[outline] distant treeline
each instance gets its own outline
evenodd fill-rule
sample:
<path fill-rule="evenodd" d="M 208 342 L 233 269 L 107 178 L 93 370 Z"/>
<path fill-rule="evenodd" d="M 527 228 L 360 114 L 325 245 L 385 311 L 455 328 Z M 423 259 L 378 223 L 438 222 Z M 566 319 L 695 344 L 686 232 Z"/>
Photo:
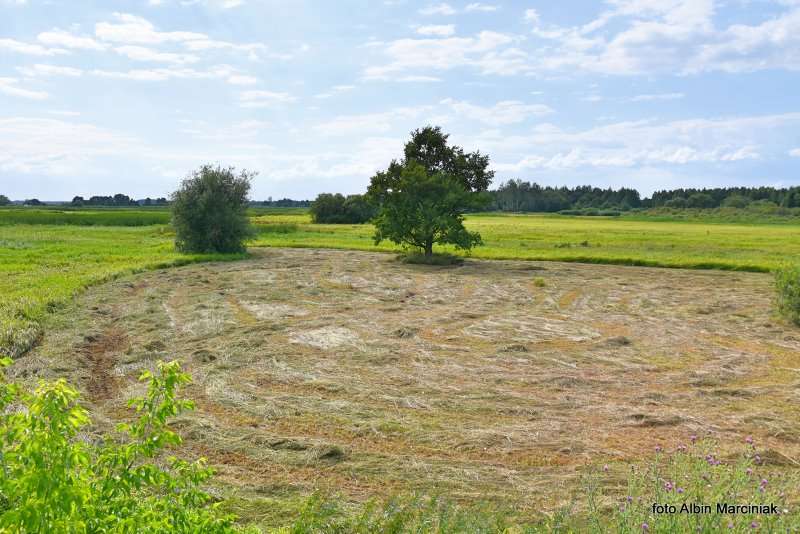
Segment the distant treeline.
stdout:
<path fill-rule="evenodd" d="M 70 203 L 73 206 L 99 206 L 112 207 L 135 206 L 163 206 L 168 204 L 167 198 L 160 198 L 152 199 L 148 197 L 140 200 L 135 200 L 124 194 L 116 194 L 112 196 L 93 196 L 87 199 L 81 196 L 75 196 Z"/>
<path fill-rule="evenodd" d="M 268 200 L 258 201 L 252 201 L 248 204 L 252 207 L 269 207 L 292 208 L 298 207 L 301 208 L 311 207 L 312 201 L 308 200 L 295 200 L 287 198 L 278 200 L 274 200 L 270 197 Z"/>
<path fill-rule="evenodd" d="M 511 180 L 500 185 L 498 189 L 490 192 L 493 198 L 493 202 L 488 208 L 492 210 L 519 212 L 557 212 L 565 210 L 570 210 L 591 208 L 627 210 L 642 207 L 643 203 L 638 192 L 634 189 L 624 188 L 617 190 L 600 188 L 588 186 L 581 186 L 573 188 L 563 187 L 556 188 L 517 180 Z"/>
<path fill-rule="evenodd" d="M 789 208 L 800 207 L 800 187 L 778 189 L 771 187 L 759 187 L 755 188 L 743 187 L 731 187 L 727 188 L 702 189 L 679 189 L 668 191 L 659 191 L 654 193 L 651 198 L 645 201 L 645 207 L 701 208 L 733 207 L 743 208 L 754 202 L 763 205 L 773 204 L 777 206 Z"/>
<path fill-rule="evenodd" d="M 712 208 L 725 207 L 744 208 L 753 203 L 791 208 L 800 206 L 800 187 L 781 189 L 770 187 L 760 187 L 756 188 L 738 187 L 706 189 L 680 189 L 656 192 L 649 198 L 642 199 L 637 190 L 628 188 L 612 189 L 604 189 L 588 186 L 580 186 L 573 188 L 544 186 L 519 180 L 511 180 L 500 185 L 498 189 L 489 193 L 493 196 L 492 210 L 519 212 L 556 212 L 594 209 L 627 211 L 631 209 L 660 207 L 679 208 Z"/>

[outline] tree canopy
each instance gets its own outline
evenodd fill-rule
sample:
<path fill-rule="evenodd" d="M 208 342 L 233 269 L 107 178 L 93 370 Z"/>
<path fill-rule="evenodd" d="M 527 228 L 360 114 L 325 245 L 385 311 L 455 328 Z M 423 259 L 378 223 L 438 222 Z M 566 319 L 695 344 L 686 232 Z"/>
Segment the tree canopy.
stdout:
<path fill-rule="evenodd" d="M 488 198 L 486 193 L 494 174 L 488 169 L 489 157 L 478 152 L 466 154 L 461 147 L 447 145 L 448 137 L 439 127 L 428 126 L 411 132 L 411 139 L 405 146 L 403 159 L 391 161 L 387 170 L 379 172 L 372 178 L 368 191 L 368 199 L 379 207 L 374 221 L 376 232 L 374 237 L 376 244 L 386 239 L 399 244 L 422 250 L 427 258 L 433 254 L 433 244 L 451 244 L 466 251 L 482 243 L 479 233 L 468 231 L 463 224 L 463 213 L 472 210 L 478 210 L 486 205 Z"/>

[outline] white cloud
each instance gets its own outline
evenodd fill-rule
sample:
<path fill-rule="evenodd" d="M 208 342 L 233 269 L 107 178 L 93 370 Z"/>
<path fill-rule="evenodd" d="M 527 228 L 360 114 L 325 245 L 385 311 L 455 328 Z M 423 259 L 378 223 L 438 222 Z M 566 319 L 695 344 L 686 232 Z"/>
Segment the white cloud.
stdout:
<path fill-rule="evenodd" d="M 605 74 L 628 75 L 674 72 L 686 74 L 710 71 L 740 72 L 774 68 L 800 71 L 800 10 L 797 3 L 782 3 L 790 8 L 775 17 L 759 24 L 736 24 L 721 28 L 714 25 L 715 2 L 711 0 L 608 0 L 611 8 L 586 24 L 570 27 L 543 24 L 538 12 L 529 8 L 525 17 L 531 26 L 533 35 L 552 44 L 539 48 L 540 52 L 532 55 L 532 66 L 538 71 L 582 71 Z M 616 19 L 614 27 L 608 24 Z"/>
<path fill-rule="evenodd" d="M 469 3 L 465 8 L 465 12 L 491 12 L 499 10 L 499 6 L 491 4 L 477 3 Z"/>
<path fill-rule="evenodd" d="M 232 68 L 224 65 L 218 65 L 205 70 L 198 70 L 190 68 L 178 67 L 170 67 L 150 69 L 136 69 L 124 71 L 111 71 L 99 69 L 92 70 L 91 74 L 101 77 L 117 79 L 125 79 L 139 81 L 164 81 L 172 79 L 226 79 L 235 74 Z"/>
<path fill-rule="evenodd" d="M 665 101 L 683 99 L 686 95 L 683 93 L 660 93 L 658 94 L 645 94 L 637 95 L 631 98 L 631 101 L 635 102 L 658 101 Z"/>
<path fill-rule="evenodd" d="M 27 43 L 11 39 L 4 38 L 0 40 L 0 49 L 4 49 L 23 54 L 41 56 L 52 56 L 66 54 L 70 54 L 67 50 L 56 48 L 48 48 L 37 44 Z"/>
<path fill-rule="evenodd" d="M 525 54 L 514 48 L 499 49 L 513 42 L 514 38 L 505 34 L 483 30 L 476 37 L 451 37 L 440 39 L 401 39 L 385 44 L 384 53 L 390 60 L 385 65 L 368 67 L 364 73 L 365 79 L 390 80 L 394 79 L 398 73 L 409 70 L 418 71 L 422 69 L 445 70 L 466 66 L 478 67 L 483 73 L 504 74 L 515 73 L 525 70 Z"/>
<path fill-rule="evenodd" d="M 227 80 L 229 84 L 236 85 L 252 85 L 258 83 L 258 78 L 252 76 L 244 75 L 231 75 Z"/>
<path fill-rule="evenodd" d="M 353 115 L 343 115 L 316 125 L 312 128 L 315 132 L 327 136 L 363 135 L 367 134 L 386 133 L 396 129 L 401 124 L 407 124 L 412 120 L 416 120 L 431 109 L 428 105 L 417 107 L 403 107 L 385 112 Z"/>
<path fill-rule="evenodd" d="M 144 44 L 150 45 L 171 42 L 179 42 L 208 39 L 207 35 L 201 33 L 180 31 L 172 32 L 161 32 L 156 30 L 154 25 L 142 17 L 123 13 L 114 13 L 115 22 L 100 22 L 95 25 L 95 35 L 105 41 L 121 43 Z"/>
<path fill-rule="evenodd" d="M 789 151 L 789 155 L 793 157 L 797 157 L 800 158 L 800 148 L 796 148 Z"/>
<path fill-rule="evenodd" d="M 439 102 L 448 107 L 457 115 L 464 118 L 477 121 L 494 126 L 507 125 L 521 123 L 532 117 L 543 116 L 554 112 L 550 107 L 540 104 L 528 104 L 518 101 L 501 101 L 489 107 L 483 107 L 464 101 L 459 101 L 451 99 L 446 99 Z"/>
<path fill-rule="evenodd" d="M 365 78 L 391 80 L 391 73 L 414 69 L 418 75 L 427 75 L 423 70 L 439 70 L 467 66 L 478 69 L 482 74 L 549 76 L 553 74 L 592 73 L 607 75 L 645 75 L 661 73 L 689 74 L 708 71 L 742 72 L 769 69 L 800 70 L 800 2 L 780 2 L 786 9 L 763 22 L 715 26 L 715 8 L 720 7 L 712 0 L 607 0 L 608 9 L 583 24 L 567 26 L 546 23 L 536 9 L 525 9 L 524 19 L 531 29 L 532 38 L 524 39 L 505 34 L 506 39 L 480 51 L 474 48 L 475 41 L 485 41 L 480 35 L 505 35 L 492 32 L 483 32 L 476 38 L 454 38 L 445 26 L 421 26 L 416 33 L 447 38 L 443 39 L 402 39 L 384 43 L 371 43 L 375 47 L 382 47 L 386 56 L 383 64 L 372 63 L 365 71 Z M 437 4 L 421 10 L 428 14 L 454 14 L 457 10 L 447 4 Z"/>
<path fill-rule="evenodd" d="M 104 50 L 106 46 L 98 42 L 93 38 L 85 36 L 77 36 L 63 30 L 58 29 L 54 29 L 47 32 L 43 32 L 37 35 L 37 40 L 45 45 L 61 47 L 69 49 L 100 50 Z"/>
<path fill-rule="evenodd" d="M 487 151 L 502 150 L 507 154 L 516 153 L 517 157 L 506 156 L 505 160 L 514 162 L 494 165 L 499 172 L 518 172 L 528 169 L 575 169 L 583 167 L 633 167 L 698 163 L 723 163 L 762 158 L 765 150 L 773 150 L 785 141 L 787 132 L 800 126 L 800 113 L 722 119 L 691 119 L 659 123 L 652 120 L 618 122 L 595 127 L 587 130 L 570 132 L 551 124 L 538 125 L 529 135 L 509 136 L 497 131 L 479 139 L 480 145 Z"/>
<path fill-rule="evenodd" d="M 329 91 L 315 95 L 315 98 L 320 99 L 325 99 L 330 98 L 338 94 L 351 91 L 355 89 L 356 85 L 342 84 L 333 86 Z"/>
<path fill-rule="evenodd" d="M 3 93 L 12 96 L 35 100 L 43 100 L 48 98 L 48 93 L 41 91 L 34 91 L 18 87 L 18 81 L 16 78 L 0 77 L 0 93 Z"/>
<path fill-rule="evenodd" d="M 4 146 L 0 159 L 0 170 L 6 172 L 57 175 L 84 174 L 93 170 L 95 166 L 91 164 L 99 157 L 126 154 L 133 156 L 142 153 L 141 143 L 131 137 L 88 124 L 66 122 L 61 120 L 18 117 L 0 119 L 0 145 Z"/>
<path fill-rule="evenodd" d="M 44 64 L 34 64 L 34 65 L 22 67 L 18 67 L 17 70 L 26 77 L 49 76 L 62 76 L 77 77 L 82 75 L 83 71 L 77 68 Z"/>
<path fill-rule="evenodd" d="M 234 142 L 257 137 L 270 124 L 264 121 L 252 120 L 240 121 L 227 126 L 220 127 L 216 125 L 209 125 L 206 121 L 198 120 L 184 120 L 185 127 L 178 131 L 197 139 L 230 142 Z"/>
<path fill-rule="evenodd" d="M 242 92 L 239 96 L 240 106 L 246 108 L 252 108 L 271 107 L 294 102 L 298 99 L 287 92 L 276 92 L 261 90 L 251 90 Z"/>
<path fill-rule="evenodd" d="M 421 35 L 432 36 L 438 36 L 445 37 L 452 36 L 455 32 L 455 26 L 451 24 L 449 25 L 430 25 L 417 27 L 416 32 Z"/>
<path fill-rule="evenodd" d="M 453 15 L 457 12 L 453 7 L 446 3 L 439 3 L 441 4 L 430 5 L 426 7 L 419 10 L 419 14 L 428 16 L 433 15 L 442 15 L 446 16 Z"/>
<path fill-rule="evenodd" d="M 194 63 L 200 60 L 198 57 L 190 54 L 179 54 L 162 52 L 146 47 L 130 45 L 114 47 L 114 51 L 131 59 L 137 61 L 171 63 L 175 64 Z"/>
<path fill-rule="evenodd" d="M 524 21 L 528 22 L 534 26 L 534 27 L 538 26 L 540 21 L 540 17 L 536 9 L 531 8 L 526 10 L 524 14 Z"/>

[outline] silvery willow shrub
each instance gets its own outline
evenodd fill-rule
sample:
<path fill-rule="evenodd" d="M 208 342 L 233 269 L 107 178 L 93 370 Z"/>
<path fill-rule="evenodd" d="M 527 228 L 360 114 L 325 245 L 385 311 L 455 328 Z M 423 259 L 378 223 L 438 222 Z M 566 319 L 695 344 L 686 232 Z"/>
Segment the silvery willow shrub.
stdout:
<path fill-rule="evenodd" d="M 0 381 L 0 532 L 26 533 L 97 532 L 155 533 L 166 532 L 234 532 L 233 518 L 219 512 L 202 486 L 213 474 L 202 460 L 189 462 L 163 454 L 167 449 L 181 444 L 181 438 L 167 427 L 168 419 L 194 407 L 192 402 L 176 397 L 177 389 L 190 380 L 176 362 L 159 364 L 158 373 L 145 372 L 140 379 L 148 383 L 147 394 L 128 403 L 138 416 L 133 423 L 118 425 L 119 436 L 107 436 L 97 443 L 81 437 L 90 422 L 87 411 L 80 403 L 79 393 L 62 379 L 52 382 L 42 382 L 32 394 L 14 383 Z M 11 359 L 0 359 L 1 367 L 9 366 Z"/>
<path fill-rule="evenodd" d="M 249 219 L 246 212 L 248 204 L 248 196 L 254 174 L 243 171 L 236 175 L 235 168 L 205 165 L 184 180 L 178 190 L 172 194 L 172 223 L 176 233 L 176 247 L 183 252 L 210 253 L 216 252 L 223 253 L 245 252 L 245 239 L 252 235 Z"/>

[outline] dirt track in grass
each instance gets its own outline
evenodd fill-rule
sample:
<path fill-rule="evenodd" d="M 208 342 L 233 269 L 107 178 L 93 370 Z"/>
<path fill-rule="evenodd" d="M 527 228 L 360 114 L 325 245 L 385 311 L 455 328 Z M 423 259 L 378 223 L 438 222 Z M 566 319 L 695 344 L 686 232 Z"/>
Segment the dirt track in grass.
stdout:
<path fill-rule="evenodd" d="M 159 359 L 182 358 L 195 383 L 187 391 L 199 409 L 179 421 L 188 454 L 203 455 L 219 468 L 219 479 L 243 497 L 303 494 L 319 488 L 337 491 L 356 499 L 408 490 L 438 491 L 461 500 L 495 499 L 532 509 L 547 507 L 576 487 L 578 475 L 586 465 L 607 463 L 623 477 L 628 461 L 648 457 L 656 445 L 675 446 L 692 434 L 714 433 L 726 443 L 740 443 L 747 434 L 757 438 L 773 464 L 795 466 L 800 450 L 800 332 L 771 318 L 772 279 L 768 275 L 572 264 L 468 260 L 464 266 L 447 268 L 405 265 L 384 254 L 308 249 L 262 249 L 243 262 L 195 265 L 137 275 L 88 290 L 74 305 L 53 318 L 40 347 L 15 363 L 10 374 L 24 377 L 65 376 L 85 389 L 100 427 L 122 418 L 126 399 L 142 392 L 135 378 Z"/>

